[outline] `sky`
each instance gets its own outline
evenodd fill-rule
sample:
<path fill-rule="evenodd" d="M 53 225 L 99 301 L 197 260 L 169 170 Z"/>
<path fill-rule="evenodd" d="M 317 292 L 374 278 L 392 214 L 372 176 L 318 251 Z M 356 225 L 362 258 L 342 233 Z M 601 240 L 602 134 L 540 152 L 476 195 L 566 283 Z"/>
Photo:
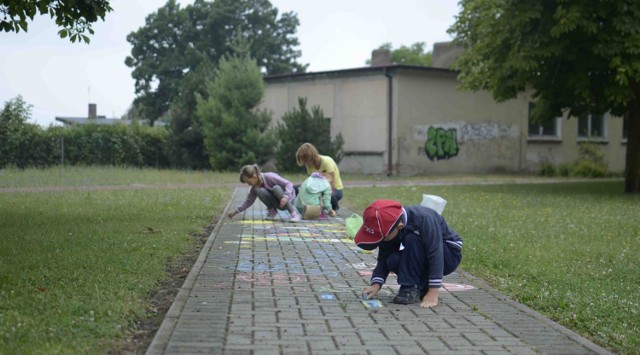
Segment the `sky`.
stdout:
<path fill-rule="evenodd" d="M 36 15 L 29 23 L 28 32 L 0 32 L 0 105 L 20 95 L 31 108 L 32 117 L 29 122 L 46 127 L 61 124 L 55 121 L 56 116 L 87 117 L 89 103 L 97 104 L 97 114 L 112 118 L 119 118 L 126 114 L 135 97 L 134 81 L 131 76 L 131 69 L 123 63 L 132 50 L 126 36 L 144 26 L 146 17 L 166 4 L 166 0 L 113 0 L 109 3 L 114 10 L 93 25 L 94 32 L 89 45 L 58 38 L 56 23 L 47 16 Z M 424 41 L 430 51 L 434 43 L 449 41 L 453 38 L 446 31 L 454 22 L 459 10 L 456 0 L 326 0 L 320 1 L 298 0 L 271 0 L 272 5 L 281 12 L 295 12 L 300 22 L 297 33 L 301 52 L 300 63 L 309 64 L 307 71 L 314 72 L 363 67 L 374 49 L 387 42 L 392 43 L 392 49 Z M 183 9 L 194 0 L 177 0 Z"/>

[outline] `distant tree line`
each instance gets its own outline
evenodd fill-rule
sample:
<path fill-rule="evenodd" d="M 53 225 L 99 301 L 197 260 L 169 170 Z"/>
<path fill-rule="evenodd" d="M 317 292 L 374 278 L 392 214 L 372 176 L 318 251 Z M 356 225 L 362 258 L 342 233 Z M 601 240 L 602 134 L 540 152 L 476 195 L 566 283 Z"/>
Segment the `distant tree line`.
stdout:
<path fill-rule="evenodd" d="M 252 58 L 255 69 L 250 73 L 263 75 L 304 72 L 307 66 L 297 62 L 301 54 L 296 48 L 299 44 L 296 33 L 299 22 L 297 16 L 291 12 L 280 13 L 268 0 L 222 0 L 210 1 L 198 0 L 183 8 L 173 0 L 169 0 L 165 5 L 147 17 L 145 25 L 126 37 L 132 46 L 131 55 L 126 58 L 125 64 L 131 68 L 137 96 L 130 112 L 151 122 L 159 119 L 168 122 L 172 160 L 182 162 L 190 169 L 218 168 L 226 160 L 235 159 L 239 164 L 254 157 L 258 163 L 273 152 L 275 141 L 268 146 L 269 136 L 256 138 L 256 134 L 265 130 L 264 119 L 253 118 L 251 114 L 232 112 L 225 113 L 227 119 L 221 120 L 221 110 L 231 110 L 225 98 L 220 98 L 222 107 L 212 102 L 210 91 L 225 95 L 211 86 L 220 72 L 217 65 L 231 57 Z M 206 151 L 222 144 L 216 140 L 216 133 L 206 127 L 221 128 L 218 135 L 233 147 L 231 151 L 222 154 L 219 149 L 213 155 Z M 234 115 L 237 120 L 250 120 L 242 123 L 243 128 L 237 127 L 230 129 L 229 115 Z M 241 142 L 245 142 L 245 149 L 256 148 L 251 152 L 244 152 L 244 157 L 239 155 Z M 247 145 L 248 137 L 254 137 L 254 142 Z M 224 77 L 215 85 L 223 85 Z M 210 108 L 198 108 L 199 103 Z M 247 105 L 247 101 L 233 109 Z M 245 97 L 248 102 L 256 98 Z M 265 89 L 256 88 L 258 93 Z M 258 125 L 251 129 L 248 125 Z"/>
<path fill-rule="evenodd" d="M 65 127 L 51 127 L 44 129 L 27 121 L 31 118 L 31 107 L 20 96 L 5 103 L 0 115 L 0 168 L 11 167 L 25 168 L 32 167 L 48 167 L 61 164 L 76 165 L 106 165 L 148 167 L 170 167 L 170 163 L 167 144 L 169 133 L 166 129 L 135 124 L 128 126 L 123 124 L 111 125 L 100 125 L 94 124 Z"/>
<path fill-rule="evenodd" d="M 131 125 L 120 124 L 110 125 L 89 124 L 64 127 L 52 126 L 46 129 L 28 122 L 31 118 L 31 106 L 19 96 L 6 102 L 0 113 L 0 169 L 9 167 L 24 168 L 36 167 L 43 168 L 59 165 L 88 166 L 100 165 L 184 169 L 192 169 L 189 162 L 174 159 L 178 156 L 172 143 L 171 131 L 165 127 L 152 127 L 135 122 Z M 283 122 L 274 127 L 268 127 L 272 117 L 265 112 L 244 119 L 236 119 L 232 116 L 225 116 L 224 109 L 217 113 L 218 125 L 210 124 L 206 149 L 201 153 L 210 163 L 201 168 L 223 171 L 235 171 L 241 165 L 251 162 L 262 164 L 273 161 L 278 171 L 289 172 L 303 171 L 295 163 L 295 151 L 303 142 L 312 142 L 323 153 L 331 155 L 339 162 L 343 156 L 342 149 L 344 142 L 341 135 L 331 138 L 328 121 L 318 106 L 313 106 L 311 114 L 306 107 L 306 100 L 300 98 L 300 108 L 285 114 Z M 219 98 L 203 102 L 200 110 L 205 115 L 223 99 Z M 245 140 L 235 142 L 230 132 L 234 132 Z M 254 114 L 249 110 L 244 110 L 243 114 L 247 116 Z M 280 143 L 275 145 L 276 136 Z"/>
<path fill-rule="evenodd" d="M 57 164 L 82 165 L 120 165 L 186 169 L 236 170 L 243 164 L 272 162 L 278 169 L 297 170 L 294 154 L 300 143 L 311 142 L 324 154 L 331 154 L 339 161 L 344 143 L 341 134 L 331 139 L 329 121 L 318 107 L 313 107 L 311 115 L 302 100 L 300 110 L 287 114 L 285 122 L 273 127 L 271 112 L 256 109 L 264 94 L 263 74 L 304 72 L 307 66 L 296 62 L 301 53 L 294 49 L 299 43 L 295 34 L 299 21 L 294 13 L 279 14 L 268 0 L 198 0 L 183 9 L 173 0 L 169 0 L 162 8 L 148 16 L 145 25 L 126 38 L 132 45 L 131 55 L 124 62 L 131 68 L 137 96 L 127 116 L 130 120 L 145 119 L 152 123 L 160 119 L 169 123 L 164 127 L 149 127 L 138 124 L 106 126 L 94 124 L 43 129 L 27 122 L 31 117 L 30 107 L 21 96 L 6 102 L 0 117 L 0 167 L 43 167 Z"/>

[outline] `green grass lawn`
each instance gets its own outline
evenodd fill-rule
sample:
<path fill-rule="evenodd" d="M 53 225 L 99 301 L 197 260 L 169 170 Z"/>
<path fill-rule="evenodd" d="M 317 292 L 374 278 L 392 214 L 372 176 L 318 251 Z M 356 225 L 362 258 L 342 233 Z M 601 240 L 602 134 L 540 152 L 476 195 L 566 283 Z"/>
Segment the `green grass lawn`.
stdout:
<path fill-rule="evenodd" d="M 194 234 L 200 233 L 212 222 L 212 217 L 220 215 L 230 196 L 230 189 L 216 189 L 143 190 L 18 193 L 0 193 L 0 353 L 104 353 L 114 348 L 117 340 L 126 335 L 134 321 L 145 317 L 149 309 L 149 297 L 165 276 L 168 264 L 187 251 L 194 242 Z"/>
<path fill-rule="evenodd" d="M 440 195 L 448 201 L 443 215 L 451 226 L 465 239 L 461 268 L 487 281 L 503 293 L 600 344 L 617 352 L 636 353 L 640 347 L 640 240 L 640 197 L 623 196 L 623 182 L 585 182 L 575 183 L 525 185 L 517 184 L 477 186 L 453 186 L 353 188 L 345 190 L 345 205 L 360 213 L 375 198 L 395 199 L 407 205 L 420 204 L 422 193 Z"/>
<path fill-rule="evenodd" d="M 144 318 L 149 310 L 150 295 L 166 275 L 167 266 L 194 245 L 193 233 L 199 233 L 220 215 L 231 194 L 229 185 L 220 188 L 0 193 L 0 353 L 82 353 L 111 351 L 119 339 L 126 337 L 133 322 Z M 376 198 L 396 199 L 407 205 L 420 203 L 422 193 L 441 195 L 448 201 L 443 215 L 465 240 L 463 269 L 486 280 L 502 292 L 615 352 L 635 354 L 640 347 L 640 221 L 640 198 L 623 195 L 622 181 L 572 183 L 453 186 L 346 187 L 343 205 L 359 213 Z M 200 184 L 237 183 L 237 173 L 218 174 L 210 173 L 108 168 L 55 168 L 46 170 L 0 170 L 0 187 Z M 455 182 L 473 182 L 473 177 L 456 177 Z M 301 182 L 303 177 L 293 175 L 290 180 Z M 372 184 L 385 178 L 367 178 Z M 346 182 L 363 177 L 349 176 Z"/>
<path fill-rule="evenodd" d="M 0 169 L 0 188 L 34 187 L 69 186 L 105 186 L 134 185 L 138 184 L 147 185 L 188 184 L 222 184 L 238 182 L 237 174 L 208 172 L 204 171 L 186 171 L 128 168 L 98 167 L 54 167 L 46 169 Z"/>

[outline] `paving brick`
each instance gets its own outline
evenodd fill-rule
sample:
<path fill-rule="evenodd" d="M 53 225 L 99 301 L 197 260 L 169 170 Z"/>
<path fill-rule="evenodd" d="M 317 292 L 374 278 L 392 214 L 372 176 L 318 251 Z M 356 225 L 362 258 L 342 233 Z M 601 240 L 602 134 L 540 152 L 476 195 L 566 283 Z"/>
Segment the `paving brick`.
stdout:
<path fill-rule="evenodd" d="M 360 302 L 360 292 L 368 283 L 371 271 L 376 264 L 375 254 L 359 254 L 352 242 L 344 240 L 344 219 L 352 213 L 343 208 L 337 218 L 296 223 L 263 220 L 265 207 L 258 202 L 233 220 L 222 219 L 213 231 L 194 268 L 181 288 L 171 309 L 148 350 L 147 354 L 309 354 L 422 354 L 426 353 L 501 354 L 573 353 L 580 354 L 608 353 L 607 351 L 521 305 L 507 299 L 478 279 L 460 270 L 446 277 L 443 282 L 474 286 L 460 291 L 442 291 L 439 306 L 433 309 L 424 309 L 416 305 L 396 305 L 392 303 L 397 287 L 395 274 L 391 274 L 378 295 L 384 307 L 367 311 Z M 239 204 L 246 196 L 248 189 L 240 188 L 235 191 L 230 207 Z"/>

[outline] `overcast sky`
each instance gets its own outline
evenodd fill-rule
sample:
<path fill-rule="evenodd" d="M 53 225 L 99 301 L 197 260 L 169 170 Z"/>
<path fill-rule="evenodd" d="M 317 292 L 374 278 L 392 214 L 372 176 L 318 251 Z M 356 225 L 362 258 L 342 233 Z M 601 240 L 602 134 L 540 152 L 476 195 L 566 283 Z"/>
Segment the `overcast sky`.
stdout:
<path fill-rule="evenodd" d="M 125 39 L 128 34 L 144 26 L 146 17 L 165 4 L 167 0 L 112 0 L 113 11 L 107 14 L 105 20 L 93 24 L 95 32 L 89 45 L 74 43 L 58 37 L 58 29 L 48 16 L 36 16 L 29 26 L 27 33 L 0 32 L 0 105 L 20 95 L 32 107 L 32 121 L 45 127 L 55 122 L 55 116 L 87 117 L 88 103 L 96 103 L 98 114 L 113 118 L 120 118 L 127 112 L 135 96 L 131 69 L 124 64 L 125 57 L 130 54 L 131 46 Z M 297 34 L 302 55 L 299 61 L 309 65 L 308 70 L 312 72 L 362 67 L 374 49 L 387 42 L 391 42 L 394 48 L 423 41 L 431 51 L 435 42 L 450 41 L 451 37 L 446 31 L 454 22 L 459 10 L 456 0 L 327 0 L 319 1 L 297 0 L 270 0 L 280 13 L 291 11 L 296 13 L 300 22 Z M 194 0 L 178 0 L 183 8 Z"/>

